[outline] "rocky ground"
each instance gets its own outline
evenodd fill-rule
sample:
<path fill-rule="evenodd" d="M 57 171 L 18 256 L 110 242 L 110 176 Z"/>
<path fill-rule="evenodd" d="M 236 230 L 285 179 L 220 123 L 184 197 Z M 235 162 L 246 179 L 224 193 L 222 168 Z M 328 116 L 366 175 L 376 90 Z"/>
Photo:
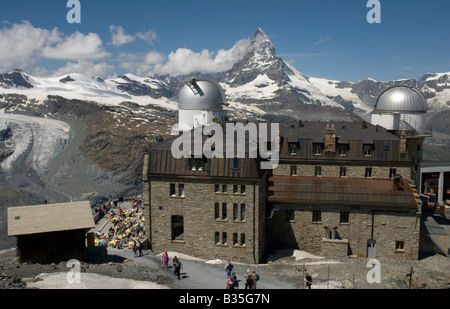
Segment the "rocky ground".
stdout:
<path fill-rule="evenodd" d="M 339 289 L 344 288 L 367 289 L 408 289 L 411 283 L 411 289 L 450 289 L 450 259 L 440 255 L 435 255 L 416 261 L 395 261 L 380 259 L 380 283 L 369 283 L 367 277 L 372 268 L 368 263 L 369 259 L 363 258 L 349 258 L 341 260 L 329 260 L 318 257 L 303 255 L 299 256 L 291 251 L 286 251 L 272 257 L 272 261 L 256 265 L 235 263 L 235 269 L 238 279 L 242 280 L 247 268 L 255 269 L 260 276 L 258 287 L 264 289 L 302 289 L 303 269 L 313 277 L 313 289 Z M 181 280 L 176 280 L 173 276 L 171 269 L 161 269 L 160 264 L 161 258 L 147 249 L 143 257 L 135 258 L 130 250 L 109 250 L 95 249 L 88 252 L 88 263 L 82 263 L 80 269 L 82 274 L 94 274 L 106 276 L 93 286 L 99 288 L 114 287 L 114 280 L 121 278 L 134 280 L 135 282 L 156 284 L 145 288 L 194 289 L 222 289 L 225 285 L 224 260 L 204 261 L 181 255 L 181 259 L 184 263 Z M 41 274 L 55 274 L 60 273 L 67 274 L 70 269 L 66 263 L 46 265 L 24 264 L 18 264 L 13 250 L 0 255 L 0 289 L 21 289 L 33 287 L 33 283 L 46 280 Z M 132 288 L 137 286 L 120 283 L 122 288 Z M 408 276 L 413 268 L 412 281 Z M 239 288 L 244 287 L 243 280 Z M 65 288 L 62 284 L 55 285 Z"/>

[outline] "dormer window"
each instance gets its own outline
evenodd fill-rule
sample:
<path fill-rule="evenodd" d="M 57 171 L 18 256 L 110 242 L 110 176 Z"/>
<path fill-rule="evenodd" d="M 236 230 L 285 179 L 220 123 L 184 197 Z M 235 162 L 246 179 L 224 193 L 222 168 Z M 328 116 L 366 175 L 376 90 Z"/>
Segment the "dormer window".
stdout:
<path fill-rule="evenodd" d="M 348 151 L 348 145 L 344 145 L 342 144 L 338 146 L 339 156 L 346 156 Z"/>
<path fill-rule="evenodd" d="M 374 149 L 373 145 L 365 144 L 367 145 L 363 145 L 363 148 L 364 156 L 369 157 L 371 157 L 373 155 L 373 151 Z"/>
<path fill-rule="evenodd" d="M 202 158 L 196 158 L 192 157 L 191 159 L 190 157 L 188 164 L 189 164 L 188 169 L 188 170 L 195 171 L 202 171 L 204 170 L 205 160 Z"/>
<path fill-rule="evenodd" d="M 298 143 L 289 143 L 289 151 L 290 155 L 297 155 L 299 148 Z"/>
<path fill-rule="evenodd" d="M 314 155 L 317 156 L 321 156 L 323 151 L 323 145 L 319 143 L 314 143 L 313 146 Z"/>

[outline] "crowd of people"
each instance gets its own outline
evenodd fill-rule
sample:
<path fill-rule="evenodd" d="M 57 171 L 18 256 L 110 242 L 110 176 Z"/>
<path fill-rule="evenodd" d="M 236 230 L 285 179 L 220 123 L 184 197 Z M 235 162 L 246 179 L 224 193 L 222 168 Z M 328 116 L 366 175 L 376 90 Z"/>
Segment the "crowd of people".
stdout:
<path fill-rule="evenodd" d="M 228 259 L 225 265 L 225 269 L 227 278 L 226 283 L 226 288 L 229 289 L 238 289 L 239 287 L 239 281 L 235 272 L 232 271 L 234 267 L 230 260 L 231 259 Z M 256 285 L 258 280 L 259 280 L 259 276 L 253 268 L 250 272 L 250 269 L 247 269 L 246 273 L 244 276 L 245 289 L 256 289 Z"/>
<path fill-rule="evenodd" d="M 133 249 L 135 256 L 141 256 L 143 244 L 145 240 L 145 220 L 143 212 L 142 196 L 133 196 L 127 201 L 119 201 L 116 209 L 111 208 L 107 214 L 107 220 L 112 224 L 108 231 L 103 233 L 99 232 L 96 233 L 95 242 L 96 246 L 104 246 L 122 249 Z"/>

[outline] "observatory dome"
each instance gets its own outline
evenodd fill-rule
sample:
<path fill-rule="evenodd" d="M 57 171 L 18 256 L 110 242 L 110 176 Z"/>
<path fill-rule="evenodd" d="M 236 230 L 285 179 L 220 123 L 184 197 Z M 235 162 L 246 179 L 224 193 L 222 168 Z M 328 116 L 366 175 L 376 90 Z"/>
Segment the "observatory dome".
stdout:
<path fill-rule="evenodd" d="M 418 91 L 412 88 L 405 86 L 395 86 L 388 89 L 381 94 L 378 99 L 374 109 L 374 113 L 408 113 L 406 114 L 415 113 L 427 113 L 428 107 L 426 101 L 422 94 Z"/>
<path fill-rule="evenodd" d="M 191 77 L 183 81 L 183 85 L 178 95 L 178 106 L 180 110 L 221 110 L 223 104 L 226 104 L 225 94 L 221 86 L 216 82 L 208 78 L 202 77 Z"/>

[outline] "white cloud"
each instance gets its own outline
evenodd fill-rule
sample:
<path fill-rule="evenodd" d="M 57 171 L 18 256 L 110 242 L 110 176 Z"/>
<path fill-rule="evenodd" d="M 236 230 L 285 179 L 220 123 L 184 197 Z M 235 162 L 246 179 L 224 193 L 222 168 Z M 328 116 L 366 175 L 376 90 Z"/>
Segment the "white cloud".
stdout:
<path fill-rule="evenodd" d="M 102 42 L 98 35 L 94 33 L 89 33 L 87 36 L 79 32 L 76 32 L 71 35 L 62 39 L 62 41 L 55 46 L 46 46 L 42 52 L 42 56 L 49 59 L 83 60 L 84 59 L 102 59 L 110 55 L 102 48 Z"/>
<path fill-rule="evenodd" d="M 224 72 L 232 68 L 232 66 L 246 54 L 249 48 L 250 40 L 248 39 L 242 39 L 235 44 L 230 50 L 219 50 L 217 53 L 211 52 L 205 49 L 199 53 L 185 48 L 180 48 L 175 52 L 170 53 L 166 63 L 155 66 L 155 73 L 162 74 L 169 74 L 174 76 L 185 75 L 195 72 L 198 72 L 206 74 L 211 73 Z"/>
<path fill-rule="evenodd" d="M 121 53 L 119 56 L 119 60 L 121 60 L 119 67 L 125 69 L 130 73 L 140 76 L 152 76 L 155 72 L 155 68 L 160 67 L 166 58 L 164 54 L 156 51 L 151 51 L 143 55 L 128 53 Z"/>
<path fill-rule="evenodd" d="M 33 27 L 28 21 L 25 21 L 21 24 L 14 24 L 9 28 L 3 27 L 5 28 L 0 29 L 0 71 L 2 72 L 17 68 L 27 68 L 34 64 L 42 55 L 42 49 L 61 40 L 59 31 L 55 28 L 52 30 L 47 30 Z"/>
<path fill-rule="evenodd" d="M 140 32 L 136 34 L 137 37 L 142 40 L 150 44 L 152 44 L 157 38 L 156 32 L 152 30 L 151 30 L 144 32 Z"/>
<path fill-rule="evenodd" d="M 102 42 L 98 35 L 94 33 L 90 33 L 86 35 L 76 32 L 69 36 L 65 35 L 56 28 L 49 30 L 34 27 L 29 21 L 23 21 L 22 24 L 12 24 L 10 27 L 6 26 L 0 29 L 0 72 L 5 72 L 17 68 L 33 71 L 37 62 L 41 59 L 45 58 L 50 59 L 75 60 L 101 59 L 110 55 L 102 47 Z"/>
<path fill-rule="evenodd" d="M 127 34 L 125 34 L 124 27 L 120 26 L 111 25 L 109 29 L 112 35 L 112 41 L 108 43 L 108 44 L 116 46 L 120 46 L 125 44 L 130 43 L 135 41 L 135 37 Z"/>

